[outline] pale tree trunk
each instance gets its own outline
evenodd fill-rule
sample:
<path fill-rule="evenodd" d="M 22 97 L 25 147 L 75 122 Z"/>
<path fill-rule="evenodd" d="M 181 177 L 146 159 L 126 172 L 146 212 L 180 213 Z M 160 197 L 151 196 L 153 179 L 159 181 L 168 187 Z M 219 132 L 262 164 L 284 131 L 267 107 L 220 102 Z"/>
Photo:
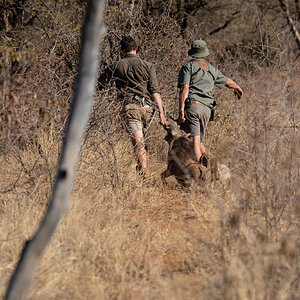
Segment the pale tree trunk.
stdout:
<path fill-rule="evenodd" d="M 103 23 L 103 16 L 105 8 L 105 0 L 90 0 L 88 5 L 86 17 L 83 30 L 78 77 L 75 86 L 73 100 L 69 122 L 60 159 L 56 181 L 50 202 L 44 218 L 32 239 L 26 242 L 21 256 L 14 273 L 10 281 L 6 294 L 6 299 L 12 300 L 13 299 L 18 300 L 27 298 L 28 292 L 41 255 L 48 244 L 67 208 L 68 204 L 68 199 L 71 193 L 74 181 L 76 170 L 76 164 L 80 153 L 82 140 L 92 105 L 92 100 L 98 68 L 98 60 L 99 38 L 105 34 L 105 27 Z"/>

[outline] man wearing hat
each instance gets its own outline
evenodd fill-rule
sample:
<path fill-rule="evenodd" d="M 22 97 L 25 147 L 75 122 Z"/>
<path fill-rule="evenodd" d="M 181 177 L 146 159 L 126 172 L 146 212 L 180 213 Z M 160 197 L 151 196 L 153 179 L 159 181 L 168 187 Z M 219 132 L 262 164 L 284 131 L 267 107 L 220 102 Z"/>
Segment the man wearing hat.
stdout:
<path fill-rule="evenodd" d="M 234 93 L 238 98 L 242 97 L 243 93 L 242 89 L 231 79 L 223 75 L 220 71 L 204 60 L 204 58 L 210 54 L 205 41 L 201 40 L 195 40 L 187 54 L 193 58 L 183 65 L 179 73 L 178 84 L 178 88 L 180 88 L 179 97 L 179 110 L 178 123 L 185 123 L 185 124 L 191 136 L 196 159 L 200 161 L 201 156 L 206 152 L 203 142 L 205 135 L 205 130 L 211 115 L 211 110 L 214 105 L 214 100 L 212 94 L 213 87 L 223 88 L 225 86 L 231 89 L 234 89 Z"/>

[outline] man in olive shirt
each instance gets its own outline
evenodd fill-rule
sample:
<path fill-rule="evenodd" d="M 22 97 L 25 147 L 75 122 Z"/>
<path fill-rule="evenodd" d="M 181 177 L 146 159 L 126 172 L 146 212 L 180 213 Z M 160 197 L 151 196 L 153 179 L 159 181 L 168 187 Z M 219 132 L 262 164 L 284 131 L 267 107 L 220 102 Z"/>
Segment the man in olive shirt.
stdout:
<path fill-rule="evenodd" d="M 211 115 L 211 108 L 213 108 L 214 99 L 211 93 L 214 86 L 221 88 L 225 86 L 234 90 L 235 95 L 239 98 L 241 98 L 243 94 L 242 89 L 232 80 L 223 75 L 220 71 L 204 60 L 204 58 L 210 54 L 205 41 L 201 40 L 196 40 L 192 43 L 191 48 L 188 53 L 193 59 L 183 65 L 179 73 L 178 84 L 178 88 L 180 88 L 179 97 L 179 110 L 178 123 L 185 123 L 191 135 L 195 155 L 197 160 L 200 160 L 201 156 L 206 152 L 203 142 L 205 135 L 205 130 Z"/>
<path fill-rule="evenodd" d="M 138 48 L 134 39 L 128 36 L 122 38 L 120 45 L 124 57 L 107 68 L 99 78 L 100 85 L 106 84 L 110 79 L 115 81 L 119 99 L 124 102 L 124 114 L 126 122 L 126 128 L 130 134 L 133 146 L 137 154 L 138 164 L 138 170 L 144 175 L 147 171 L 147 164 L 146 151 L 144 143 L 144 139 L 143 128 L 145 128 L 152 118 L 154 106 L 158 109 L 161 124 L 166 126 L 166 119 L 163 111 L 163 107 L 158 87 L 155 68 L 153 64 L 145 61 L 137 57 L 137 52 Z"/>

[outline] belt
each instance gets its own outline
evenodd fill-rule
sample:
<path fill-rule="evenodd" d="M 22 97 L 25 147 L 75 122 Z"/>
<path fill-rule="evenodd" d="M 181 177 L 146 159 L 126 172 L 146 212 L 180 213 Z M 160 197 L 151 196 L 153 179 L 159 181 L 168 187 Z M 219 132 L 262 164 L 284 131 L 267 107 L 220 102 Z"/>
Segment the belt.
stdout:
<path fill-rule="evenodd" d="M 150 106 L 146 104 L 146 101 L 145 97 L 140 96 L 136 95 L 135 94 L 132 98 L 132 103 L 138 104 L 142 107 L 150 107 Z"/>
<path fill-rule="evenodd" d="M 141 107 L 143 107 L 145 104 L 145 98 L 143 97 L 138 96 L 134 95 L 135 96 L 125 97 L 124 96 L 125 104 L 125 105 L 132 104 L 136 104 L 140 106 Z"/>
<path fill-rule="evenodd" d="M 125 105 L 135 104 L 136 105 L 140 106 L 142 108 L 154 108 L 152 107 L 146 103 L 146 101 L 145 97 L 142 97 L 140 96 L 135 95 L 133 96 L 132 97 L 128 99 L 127 103 Z"/>
<path fill-rule="evenodd" d="M 193 100 L 191 100 L 191 103 L 204 104 L 202 105 L 208 106 L 203 103 L 199 101 Z M 213 101 L 212 106 L 213 107 L 214 107 L 219 103 L 217 101 Z"/>
<path fill-rule="evenodd" d="M 213 109 L 217 104 L 217 103 L 215 100 L 214 103 L 212 105 L 212 107 L 209 106 L 204 104 L 205 103 L 199 102 L 201 101 L 191 100 L 191 103 L 201 104 L 209 108 L 209 109 Z"/>

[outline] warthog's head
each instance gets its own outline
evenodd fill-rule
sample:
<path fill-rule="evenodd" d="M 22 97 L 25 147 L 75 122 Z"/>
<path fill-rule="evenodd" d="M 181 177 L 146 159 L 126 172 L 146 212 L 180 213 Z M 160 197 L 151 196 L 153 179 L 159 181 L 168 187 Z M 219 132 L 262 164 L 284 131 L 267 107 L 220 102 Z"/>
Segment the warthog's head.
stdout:
<path fill-rule="evenodd" d="M 182 136 L 189 136 L 183 131 L 182 131 L 176 121 L 170 119 L 170 120 L 167 121 L 167 125 L 163 128 L 167 131 L 167 135 L 165 136 L 165 140 L 170 144 L 173 140 Z"/>

